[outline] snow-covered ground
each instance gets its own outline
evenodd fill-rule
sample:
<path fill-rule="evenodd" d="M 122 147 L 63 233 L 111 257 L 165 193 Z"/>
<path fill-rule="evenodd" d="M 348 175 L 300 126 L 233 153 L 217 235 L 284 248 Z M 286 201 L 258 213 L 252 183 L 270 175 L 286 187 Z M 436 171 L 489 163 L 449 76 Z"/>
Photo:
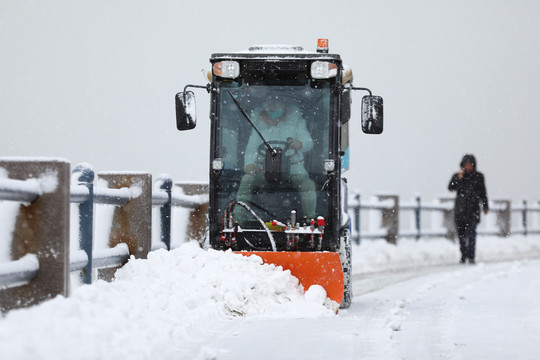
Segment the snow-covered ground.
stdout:
<path fill-rule="evenodd" d="M 424 359 L 445 358 L 534 359 L 538 357 L 540 322 L 540 236 L 515 236 L 508 238 L 480 237 L 478 241 L 478 265 L 458 265 L 459 252 L 456 244 L 444 239 L 409 240 L 401 239 L 396 247 L 381 241 L 366 241 L 353 249 L 355 296 L 351 308 L 334 313 L 317 287 L 305 292 L 288 272 L 230 252 L 204 251 L 192 242 L 170 252 L 162 250 L 152 252 L 147 260 L 132 259 L 118 273 L 114 283 L 97 282 L 93 285 L 77 287 L 69 298 L 60 297 L 29 309 L 13 311 L 0 320 L 0 352 L 2 359 L 259 359 Z"/>

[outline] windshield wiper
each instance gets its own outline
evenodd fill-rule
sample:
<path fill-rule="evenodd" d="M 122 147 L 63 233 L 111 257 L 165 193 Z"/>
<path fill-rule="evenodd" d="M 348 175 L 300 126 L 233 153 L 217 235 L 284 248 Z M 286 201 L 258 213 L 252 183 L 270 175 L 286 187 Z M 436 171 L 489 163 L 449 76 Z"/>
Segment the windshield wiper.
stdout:
<path fill-rule="evenodd" d="M 276 156 L 278 152 L 273 148 L 258 129 L 250 118 L 246 111 L 244 110 L 238 101 L 232 94 L 229 90 L 227 91 L 242 114 L 246 119 L 249 123 L 255 130 L 261 138 L 262 139 L 264 144 L 268 149 L 272 155 L 272 156 Z"/>

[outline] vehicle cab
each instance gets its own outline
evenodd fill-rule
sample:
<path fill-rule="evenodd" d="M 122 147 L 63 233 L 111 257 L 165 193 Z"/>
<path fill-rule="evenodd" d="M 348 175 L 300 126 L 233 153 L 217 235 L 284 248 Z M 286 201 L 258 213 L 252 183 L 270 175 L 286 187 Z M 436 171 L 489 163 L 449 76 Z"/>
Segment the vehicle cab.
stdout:
<path fill-rule="evenodd" d="M 209 243 L 212 248 L 221 249 L 269 251 L 338 251 L 340 231 L 349 226 L 346 204 L 346 182 L 341 179 L 342 171 L 348 167 L 348 124 L 350 117 L 351 92 L 357 89 L 370 92 L 362 99 L 362 129 L 368 133 L 382 133 L 382 97 L 372 96 L 369 89 L 352 87 L 352 72 L 344 66 L 339 55 L 325 52 L 324 46 L 317 52 L 308 52 L 297 46 L 272 45 L 268 46 L 254 46 L 242 52 L 212 54 L 210 60 L 209 84 L 205 86 L 189 85 L 176 96 L 178 130 L 192 129 L 196 123 L 195 99 L 190 87 L 206 88 L 210 95 L 211 146 L 210 157 Z"/>

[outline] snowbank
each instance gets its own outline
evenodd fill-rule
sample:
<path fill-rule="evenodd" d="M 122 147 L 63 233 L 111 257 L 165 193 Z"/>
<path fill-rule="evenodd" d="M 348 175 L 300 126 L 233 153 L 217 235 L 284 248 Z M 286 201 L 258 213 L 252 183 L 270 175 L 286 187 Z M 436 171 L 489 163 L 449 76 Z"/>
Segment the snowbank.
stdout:
<path fill-rule="evenodd" d="M 78 287 L 69 298 L 59 297 L 32 308 L 13 311 L 0 320 L 0 352 L 5 359 L 50 359 L 65 358 L 88 359 L 156 359 L 167 358 L 162 349 L 185 346 L 202 329 L 219 327 L 219 323 L 240 317 L 247 320 L 254 318 L 311 318 L 336 316 L 332 310 L 322 305 L 325 298 L 324 288 L 314 287 L 306 293 L 290 273 L 274 266 L 263 264 L 259 257 L 248 258 L 228 252 L 201 250 L 196 243 L 189 243 L 172 251 L 158 250 L 150 253 L 148 260 L 132 259 L 119 271 L 113 283 L 99 282 Z M 455 264 L 459 258 L 458 245 L 445 239 L 427 239 L 418 241 L 401 239 L 396 246 L 380 241 L 366 241 L 353 248 L 354 273 L 396 270 L 405 268 L 444 264 Z M 508 238 L 482 237 L 478 239 L 478 262 L 510 259 L 540 257 L 540 238 L 536 236 L 526 237 L 515 236 Z"/>
<path fill-rule="evenodd" d="M 290 273 L 272 265 L 264 265 L 259 257 L 246 257 L 229 252 L 203 251 L 194 243 L 190 243 L 169 252 L 162 250 L 151 252 L 147 260 L 132 259 L 118 271 L 114 283 L 99 281 L 94 284 L 78 287 L 69 298 L 59 297 L 32 308 L 13 311 L 0 321 L 0 352 L 3 358 L 12 359 L 56 358 L 61 353 L 63 358 L 90 359 L 114 359 L 118 358 L 145 359 L 157 356 L 159 349 L 187 336 L 192 327 L 208 319 L 226 319 L 237 316 L 275 318 L 290 317 L 324 317 L 335 316 L 334 312 L 322 304 L 326 296 L 321 297 L 319 288 L 305 295 L 297 280 Z"/>
<path fill-rule="evenodd" d="M 353 245 L 353 274 L 397 270 L 408 268 L 415 268 L 438 265 L 453 264 L 457 263 L 461 257 L 458 243 L 446 239 L 434 238 L 432 239 L 423 239 L 418 241 L 413 239 L 399 239 L 398 245 L 390 245 L 384 240 L 367 240 L 358 245 Z M 505 238 L 491 236 L 487 237 L 481 236 L 477 237 L 476 256 L 476 262 L 488 262 L 510 260 L 526 258 L 540 258 L 540 240 L 538 236 L 527 236 L 516 235 Z"/>

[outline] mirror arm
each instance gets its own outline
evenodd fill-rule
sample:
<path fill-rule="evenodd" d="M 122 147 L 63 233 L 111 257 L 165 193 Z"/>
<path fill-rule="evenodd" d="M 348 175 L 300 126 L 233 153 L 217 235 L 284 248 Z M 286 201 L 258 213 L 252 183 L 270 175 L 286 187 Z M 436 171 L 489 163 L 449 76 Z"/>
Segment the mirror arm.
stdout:
<path fill-rule="evenodd" d="M 184 87 L 184 93 L 183 91 L 184 97 L 184 103 L 185 101 L 185 95 L 188 88 L 199 88 L 206 89 L 208 93 L 210 93 L 212 88 L 210 83 L 208 83 L 208 84 L 204 86 L 200 85 L 193 85 L 189 84 Z"/>
<path fill-rule="evenodd" d="M 367 88 L 355 87 L 351 87 L 352 90 L 360 90 L 369 92 L 369 95 L 372 96 L 372 94 L 371 90 Z"/>

